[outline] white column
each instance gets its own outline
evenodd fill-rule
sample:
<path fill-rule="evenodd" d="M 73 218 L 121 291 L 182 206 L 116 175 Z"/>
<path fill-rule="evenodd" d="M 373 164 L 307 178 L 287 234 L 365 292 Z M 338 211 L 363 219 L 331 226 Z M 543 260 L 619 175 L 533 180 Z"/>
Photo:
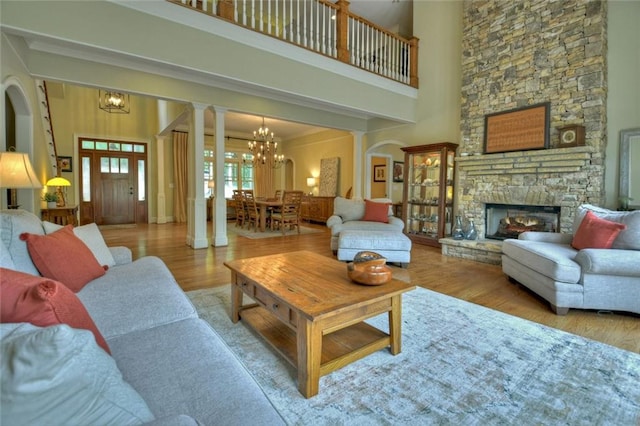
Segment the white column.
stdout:
<path fill-rule="evenodd" d="M 165 146 L 166 136 L 156 136 L 156 140 L 157 184 L 156 216 L 156 223 L 161 224 L 167 223 L 166 210 L 165 177 L 166 172 L 164 167 L 165 155 Z"/>
<path fill-rule="evenodd" d="M 209 105 L 197 103 L 192 103 L 194 108 L 191 123 L 189 135 L 189 174 L 188 179 L 189 185 L 187 201 L 187 226 L 188 230 L 187 235 L 187 245 L 195 249 L 203 248 L 207 248 L 209 244 L 207 237 L 206 226 L 206 203 L 204 189 L 204 115 L 206 109 Z"/>
<path fill-rule="evenodd" d="M 213 246 L 228 246 L 227 227 L 227 222 L 226 218 L 227 214 L 226 203 L 224 191 L 224 167 L 225 145 L 225 115 L 226 109 L 220 107 L 214 106 L 215 116 L 215 150 L 214 154 L 215 162 L 215 199 L 213 219 Z"/>
<path fill-rule="evenodd" d="M 352 198 L 357 199 L 362 199 L 362 165 L 363 163 L 362 158 L 363 154 L 362 145 L 362 139 L 365 132 L 357 131 L 353 131 L 352 134 L 354 138 L 353 141 L 353 194 Z"/>
<path fill-rule="evenodd" d="M 166 211 L 165 176 L 166 172 L 164 165 L 165 157 L 165 146 L 166 136 L 156 135 L 156 156 L 157 188 L 156 211 L 156 223 L 160 224 L 164 224 L 167 222 Z M 167 102 L 163 100 L 157 100 L 158 133 L 160 133 L 167 127 L 168 121 Z"/>

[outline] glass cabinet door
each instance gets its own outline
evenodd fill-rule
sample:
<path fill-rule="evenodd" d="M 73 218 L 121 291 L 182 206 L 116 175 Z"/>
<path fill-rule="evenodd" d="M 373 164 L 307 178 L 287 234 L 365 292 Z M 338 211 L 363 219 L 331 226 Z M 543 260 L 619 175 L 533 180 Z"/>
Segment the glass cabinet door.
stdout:
<path fill-rule="evenodd" d="M 439 246 L 438 240 L 451 234 L 453 219 L 453 193 L 455 144 L 447 143 L 404 148 L 406 172 L 404 198 L 404 210 L 405 231 L 415 242 Z"/>

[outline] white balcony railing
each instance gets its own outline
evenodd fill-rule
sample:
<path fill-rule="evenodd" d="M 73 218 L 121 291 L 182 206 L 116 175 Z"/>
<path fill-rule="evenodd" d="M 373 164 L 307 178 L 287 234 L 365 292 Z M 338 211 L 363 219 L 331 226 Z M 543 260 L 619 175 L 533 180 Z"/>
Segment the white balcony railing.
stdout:
<path fill-rule="evenodd" d="M 315 52 L 414 87 L 418 86 L 417 70 L 418 38 L 406 39 L 390 32 L 348 11 L 348 3 L 342 0 L 332 3 L 326 0 L 168 0 L 169 2 L 179 4 L 209 15 L 227 20 L 244 27 L 308 49 Z"/>

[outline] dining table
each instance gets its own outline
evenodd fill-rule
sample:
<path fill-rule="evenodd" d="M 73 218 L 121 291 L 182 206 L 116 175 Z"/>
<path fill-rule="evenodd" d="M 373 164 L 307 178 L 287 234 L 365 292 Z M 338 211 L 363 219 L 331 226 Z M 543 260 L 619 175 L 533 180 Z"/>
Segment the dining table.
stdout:
<path fill-rule="evenodd" d="M 256 198 L 255 201 L 256 205 L 259 209 L 259 228 L 261 232 L 265 232 L 266 228 L 266 224 L 267 212 L 269 208 L 278 207 L 282 207 L 283 203 L 282 199 L 272 198 Z"/>

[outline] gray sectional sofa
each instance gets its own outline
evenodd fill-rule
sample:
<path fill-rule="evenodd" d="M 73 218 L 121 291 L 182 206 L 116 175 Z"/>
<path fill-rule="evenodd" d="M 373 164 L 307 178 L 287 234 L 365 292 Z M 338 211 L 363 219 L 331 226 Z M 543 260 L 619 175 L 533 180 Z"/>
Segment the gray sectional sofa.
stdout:
<path fill-rule="evenodd" d="M 133 408 L 127 407 L 132 417 L 126 421 L 116 420 L 105 413 L 98 415 L 99 422 L 90 417 L 83 418 L 83 407 L 74 407 L 74 397 L 78 404 L 86 404 L 84 390 L 64 399 L 66 413 L 50 409 L 32 424 L 90 424 L 107 424 L 200 425 L 276 425 L 285 423 L 253 378 L 209 324 L 199 318 L 195 309 L 163 262 L 157 257 L 145 257 L 132 261 L 129 248 L 109 248 L 115 263 L 104 275 L 92 281 L 76 293 L 111 349 L 111 358 L 89 338 L 93 362 L 105 358 L 107 363 L 115 361 L 118 370 L 110 384 L 127 388 L 115 394 L 127 394 L 129 386 L 144 400 Z M 30 390 L 41 401 L 44 395 L 27 387 L 15 373 L 20 363 L 15 352 L 15 343 L 22 335 L 43 330 L 28 324 L 5 324 L 0 327 L 2 342 L 2 391 L 1 424 L 31 424 L 27 419 L 10 418 L 20 413 L 19 404 L 37 406 L 36 401 L 29 401 Z M 20 240 L 19 235 L 24 232 L 44 234 L 43 224 L 34 214 L 18 210 L 0 212 L 0 266 L 33 274 L 37 271 L 29 256 L 25 242 Z M 56 339 L 65 339 L 75 331 L 65 325 L 47 327 L 58 333 Z M 81 369 L 85 350 L 80 346 L 73 369 Z M 68 341 L 92 337 L 84 329 Z M 45 374 L 40 383 L 46 388 L 53 376 Z M 77 408 L 79 417 L 69 418 L 69 411 Z M 36 352 L 48 353 L 48 347 L 39 347 Z M 65 372 L 53 380 L 64 380 Z"/>
<path fill-rule="evenodd" d="M 549 302 L 553 311 L 560 315 L 566 314 L 570 308 L 591 309 L 640 313 L 640 211 L 623 212 L 610 210 L 586 204 L 579 207 L 575 219 L 572 234 L 537 232 L 524 232 L 516 239 L 508 239 L 503 242 L 502 269 L 506 275 L 535 292 Z M 572 246 L 577 231 L 588 211 L 600 218 L 613 222 L 624 224 L 626 228 L 617 235 L 610 248 L 589 248 L 577 249 Z"/>

